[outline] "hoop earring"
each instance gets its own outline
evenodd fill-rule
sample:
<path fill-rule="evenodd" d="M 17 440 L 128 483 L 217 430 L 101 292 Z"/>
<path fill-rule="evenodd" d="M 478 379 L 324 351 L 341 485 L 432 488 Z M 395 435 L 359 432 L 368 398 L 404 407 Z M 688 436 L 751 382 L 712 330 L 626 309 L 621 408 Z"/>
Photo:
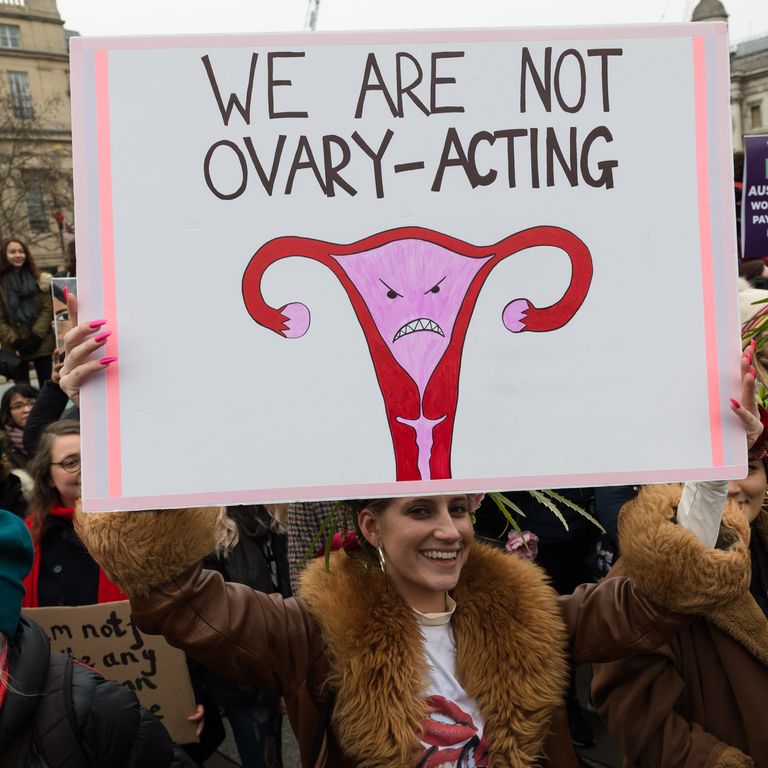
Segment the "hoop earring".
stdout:
<path fill-rule="evenodd" d="M 379 564 L 382 573 L 385 577 L 387 575 L 386 566 L 386 562 L 383 551 L 383 547 L 378 547 L 376 550 L 378 556 Z"/>

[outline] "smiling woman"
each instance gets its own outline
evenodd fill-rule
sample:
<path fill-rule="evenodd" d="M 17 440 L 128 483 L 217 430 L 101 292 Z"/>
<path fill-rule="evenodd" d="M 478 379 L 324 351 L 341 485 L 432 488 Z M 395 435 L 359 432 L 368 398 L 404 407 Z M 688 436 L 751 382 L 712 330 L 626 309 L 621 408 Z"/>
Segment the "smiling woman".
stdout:
<path fill-rule="evenodd" d="M 366 503 L 359 516 L 359 526 L 366 543 L 376 551 L 380 566 L 409 605 L 420 612 L 441 612 L 447 609 L 447 593 L 456 586 L 474 536 L 471 514 L 477 504 L 473 496 L 472 502 L 466 495 L 376 500 Z"/>

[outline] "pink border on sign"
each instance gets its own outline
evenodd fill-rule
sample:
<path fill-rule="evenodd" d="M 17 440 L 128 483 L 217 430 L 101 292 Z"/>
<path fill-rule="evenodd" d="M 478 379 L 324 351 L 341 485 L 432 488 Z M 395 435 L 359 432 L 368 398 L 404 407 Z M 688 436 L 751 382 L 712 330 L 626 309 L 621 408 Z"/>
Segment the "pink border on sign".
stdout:
<path fill-rule="evenodd" d="M 95 55 L 95 73 L 99 192 L 99 205 L 101 224 L 101 247 L 104 311 L 105 316 L 112 324 L 116 323 L 117 312 L 111 167 L 108 58 L 108 50 L 96 50 Z M 120 431 L 119 374 L 114 370 L 107 370 L 106 375 L 108 475 L 108 488 L 111 496 L 118 497 L 122 495 L 122 465 Z M 117 336 L 112 335 L 104 349 L 107 356 L 118 356 Z"/>
<path fill-rule="evenodd" d="M 278 503 L 299 499 L 332 500 L 352 498 L 374 498 L 392 496 L 426 495 L 465 492 L 483 492 L 491 490 L 510 490 L 548 487 L 555 488 L 677 482 L 688 480 L 711 480 L 732 477 L 742 466 L 722 466 L 717 468 L 649 470 L 638 472 L 619 471 L 595 474 L 569 474 L 554 476 L 535 476 L 508 478 L 487 478 L 400 482 L 270 488 L 266 489 L 127 497 L 123 499 L 105 498 L 88 498 L 86 511 L 131 511 L 202 506 L 238 505 L 252 503 Z"/>
<path fill-rule="evenodd" d="M 700 37 L 722 34 L 725 22 L 710 22 L 706 24 L 682 23 L 557 27 L 450 29 L 383 30 L 300 33 L 292 32 L 263 34 L 167 35 L 132 37 L 73 37 L 70 43 L 73 51 L 111 49 L 195 48 L 215 45 L 219 47 L 250 47 L 257 45 L 272 47 L 287 45 L 330 45 L 389 44 L 397 42 L 428 43 L 529 41 L 552 40 L 583 40 L 690 37 Z"/>
<path fill-rule="evenodd" d="M 710 434 L 713 466 L 719 467 L 724 464 L 724 454 L 716 330 L 713 250 L 711 228 L 709 169 L 707 122 L 707 79 L 704 37 L 693 37 L 694 96 L 698 201 L 699 227 L 704 313 L 704 329 L 706 353 L 707 383 L 709 402 Z"/>

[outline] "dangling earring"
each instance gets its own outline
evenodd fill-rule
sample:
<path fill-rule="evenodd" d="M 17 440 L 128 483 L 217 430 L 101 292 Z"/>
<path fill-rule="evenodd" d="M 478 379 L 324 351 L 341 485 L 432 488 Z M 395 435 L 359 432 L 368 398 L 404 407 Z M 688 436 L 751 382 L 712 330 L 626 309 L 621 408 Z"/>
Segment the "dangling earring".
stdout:
<path fill-rule="evenodd" d="M 379 561 L 379 564 L 382 574 L 386 576 L 387 575 L 386 570 L 386 562 L 383 551 L 383 547 L 379 547 L 376 549 Z"/>

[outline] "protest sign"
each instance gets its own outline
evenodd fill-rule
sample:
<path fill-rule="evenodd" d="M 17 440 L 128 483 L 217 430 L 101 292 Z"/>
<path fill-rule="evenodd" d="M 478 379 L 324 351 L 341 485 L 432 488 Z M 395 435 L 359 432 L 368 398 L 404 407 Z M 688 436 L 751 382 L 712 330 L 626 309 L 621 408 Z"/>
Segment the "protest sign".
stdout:
<path fill-rule="evenodd" d="M 742 197 L 741 225 L 742 237 L 742 259 L 747 260 L 768 258 L 768 135 L 744 136 L 744 178 Z"/>
<path fill-rule="evenodd" d="M 745 473 L 745 448 L 727 401 L 738 389 L 738 334 L 726 26 L 716 23 L 683 25 L 142 38 L 72 39 L 72 74 L 80 295 L 83 318 L 106 317 L 114 331 L 105 349 L 120 362 L 83 392 L 84 509 L 105 510 L 728 477 Z"/>
<path fill-rule="evenodd" d="M 194 713 L 196 706 L 184 653 L 172 647 L 160 636 L 148 636 L 141 633 L 132 621 L 128 600 L 89 606 L 26 608 L 23 612 L 43 628 L 50 640 L 52 651 L 65 651 L 97 670 L 105 677 L 128 687 L 135 692 L 142 705 L 161 720 L 176 743 L 193 743 L 198 741 L 195 734 L 196 724 L 188 722 L 186 717 Z"/>

